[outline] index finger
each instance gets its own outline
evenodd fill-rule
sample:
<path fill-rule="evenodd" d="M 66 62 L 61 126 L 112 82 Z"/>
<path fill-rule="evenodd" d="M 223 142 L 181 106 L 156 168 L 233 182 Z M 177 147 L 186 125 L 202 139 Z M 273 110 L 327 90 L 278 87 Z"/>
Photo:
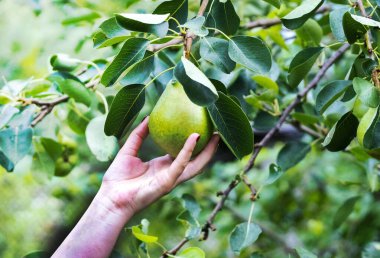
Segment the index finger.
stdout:
<path fill-rule="evenodd" d="M 144 140 L 147 136 L 149 133 L 148 123 L 149 121 L 149 116 L 148 116 L 132 131 L 126 142 L 123 146 L 121 150 L 120 149 L 121 154 L 126 155 L 133 156 L 137 156 L 139 150 Z"/>

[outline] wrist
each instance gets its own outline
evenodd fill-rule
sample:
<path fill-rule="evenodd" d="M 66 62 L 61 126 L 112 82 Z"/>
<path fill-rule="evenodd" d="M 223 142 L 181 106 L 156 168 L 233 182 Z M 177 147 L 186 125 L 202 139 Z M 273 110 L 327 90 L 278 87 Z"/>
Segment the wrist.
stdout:
<path fill-rule="evenodd" d="M 93 201 L 94 205 L 103 210 L 108 216 L 112 216 L 114 219 L 126 221 L 130 219 L 134 215 L 135 211 L 130 204 L 129 206 L 127 201 L 123 202 L 120 201 L 119 195 L 116 190 L 112 190 L 107 187 L 103 185 L 100 188 Z"/>

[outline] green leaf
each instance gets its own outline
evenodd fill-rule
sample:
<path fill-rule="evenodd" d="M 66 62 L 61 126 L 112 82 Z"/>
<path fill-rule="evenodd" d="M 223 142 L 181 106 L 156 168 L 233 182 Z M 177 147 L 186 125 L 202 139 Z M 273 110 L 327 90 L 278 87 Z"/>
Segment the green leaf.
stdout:
<path fill-rule="evenodd" d="M 130 36 L 130 32 L 119 25 L 115 17 L 106 20 L 99 26 L 101 30 L 95 33 L 93 37 L 94 47 L 99 48 L 110 46 L 114 45 L 121 42 L 125 40 Z"/>
<path fill-rule="evenodd" d="M 348 146 L 354 137 L 355 137 L 359 122 L 357 118 L 351 113 L 353 112 L 348 112 L 339 119 L 337 123 L 333 126 L 324 140 L 323 145 L 325 147 L 330 151 L 335 152 L 343 150 Z"/>
<path fill-rule="evenodd" d="M 296 248 L 296 251 L 299 257 L 300 258 L 319 258 L 316 255 L 309 251 L 303 248 Z"/>
<path fill-rule="evenodd" d="M 13 101 L 12 95 L 11 97 L 8 93 L 4 92 L 1 92 L 0 90 L 0 105 L 3 105 L 8 104 L 8 103 Z"/>
<path fill-rule="evenodd" d="M 216 1 L 210 1 L 207 11 L 209 10 L 207 23 L 209 24 L 211 18 L 215 27 L 228 35 L 232 35 L 236 33 L 239 27 L 240 19 L 236 12 L 231 0 L 227 0 L 223 1 L 214 0 Z"/>
<path fill-rule="evenodd" d="M 309 19 L 299 28 L 296 31 L 297 36 L 302 39 L 303 43 L 308 46 L 319 46 L 323 36 L 323 31 L 321 27 L 318 23 L 318 22 L 312 19 Z"/>
<path fill-rule="evenodd" d="M 280 9 L 281 5 L 281 0 L 262 0 L 270 4 L 278 9 Z"/>
<path fill-rule="evenodd" d="M 107 36 L 102 31 L 98 31 L 94 33 L 93 38 L 94 47 L 100 49 L 98 48 L 102 48 L 115 45 L 126 40 L 129 36 L 119 36 L 111 38 L 107 38 Z"/>
<path fill-rule="evenodd" d="M 77 102 L 85 104 L 86 106 L 90 106 L 92 101 L 92 97 L 90 91 L 81 83 L 75 80 L 69 79 L 67 79 L 62 81 L 58 84 L 63 93 L 67 94 L 70 98 L 72 98 Z"/>
<path fill-rule="evenodd" d="M 219 91 L 219 98 L 214 104 L 207 107 L 209 113 L 212 121 L 219 132 L 221 137 L 228 147 L 236 157 L 240 159 L 252 152 L 253 148 L 253 133 L 248 118 L 239 105 L 235 103 L 232 99 L 223 93 Z"/>
<path fill-rule="evenodd" d="M 158 237 L 145 234 L 141 229 L 141 228 L 137 226 L 133 226 L 132 229 L 132 234 L 139 240 L 145 243 L 156 243 L 158 241 Z"/>
<path fill-rule="evenodd" d="M 211 83 L 212 82 L 215 87 L 217 91 L 220 91 L 224 93 L 225 94 L 227 94 L 227 89 L 223 82 L 220 81 L 215 79 L 210 79 Z"/>
<path fill-rule="evenodd" d="M 359 125 L 357 129 L 357 138 L 360 145 L 364 146 L 368 146 L 372 145 L 371 137 L 369 137 L 369 135 L 373 135 L 370 130 L 371 126 L 373 126 L 377 123 L 378 119 L 378 108 L 369 108 L 360 121 Z M 366 144 L 364 142 L 365 136 L 368 133 Z"/>
<path fill-rule="evenodd" d="M 377 109 L 370 108 L 363 118 L 362 119 L 361 123 L 365 123 L 368 116 L 368 123 L 366 124 L 370 124 L 369 128 L 366 130 L 364 135 L 363 142 L 363 146 L 368 149 L 376 149 L 380 148 L 380 114 L 379 116 L 380 111 L 380 107 L 375 108 Z M 360 131 L 358 127 L 358 136 Z"/>
<path fill-rule="evenodd" d="M 309 153 L 311 149 L 310 144 L 305 143 L 301 142 L 289 142 L 281 149 L 277 157 L 277 162 L 276 160 L 277 165 L 281 168 L 281 170 L 285 172 L 289 169 L 296 165 L 305 158 L 308 153 Z"/>
<path fill-rule="evenodd" d="M 116 37 L 127 36 L 130 34 L 130 31 L 120 26 L 117 22 L 116 17 L 111 17 L 113 18 L 108 19 L 101 23 L 99 27 L 106 36 L 107 38 L 111 39 Z"/>
<path fill-rule="evenodd" d="M 95 12 L 91 11 L 93 12 L 86 13 L 78 16 L 67 18 L 62 21 L 62 25 L 66 25 L 64 26 L 76 24 L 84 22 L 88 22 L 93 23 L 94 21 L 95 20 L 101 17 L 101 16 L 99 13 Z"/>
<path fill-rule="evenodd" d="M 356 77 L 360 77 L 362 78 L 371 76 L 372 72 L 377 66 L 377 62 L 369 58 L 365 58 L 364 54 L 360 54 L 355 60 L 352 66 L 351 71 L 349 75 L 349 79 L 351 80 Z"/>
<path fill-rule="evenodd" d="M 380 28 L 380 22 L 374 20 L 369 18 L 352 14 L 351 15 L 351 16 L 354 20 L 363 25 L 367 26 Z"/>
<path fill-rule="evenodd" d="M 47 151 L 41 141 L 41 137 L 37 137 L 36 139 L 35 137 L 33 143 L 34 147 L 34 151 L 32 165 L 32 171 L 35 171 L 39 173 L 42 173 L 48 176 L 49 178 L 53 176 L 55 171 L 55 160 L 53 160 L 51 156 Z"/>
<path fill-rule="evenodd" d="M 347 12 L 348 8 L 339 8 L 341 9 L 333 10 L 329 15 L 329 20 L 331 29 L 333 34 L 338 41 L 342 42 L 346 41 L 346 38 L 343 27 L 343 17 L 346 12 Z"/>
<path fill-rule="evenodd" d="M 363 25 L 355 20 L 349 12 L 346 12 L 343 16 L 343 27 L 344 33 L 347 39 L 348 43 L 352 44 L 356 42 L 359 39 L 363 37 L 367 30 L 364 25 Z"/>
<path fill-rule="evenodd" d="M 358 77 L 355 77 L 353 81 L 353 86 L 356 93 L 361 102 L 365 105 L 372 108 L 376 108 L 379 105 L 380 101 L 379 91 L 373 84 L 368 81 Z"/>
<path fill-rule="evenodd" d="M 184 24 L 187 20 L 188 16 L 188 0 L 174 0 L 170 1 L 166 1 L 161 3 L 153 12 L 153 14 L 167 14 L 169 13 L 171 17 L 175 18 L 180 24 Z M 169 20 L 169 28 L 174 30 L 179 32 L 178 25 L 174 20 Z"/>
<path fill-rule="evenodd" d="M 285 172 L 280 168 L 282 167 L 275 165 L 277 164 L 271 164 L 269 168 L 269 175 L 265 182 L 265 185 L 268 185 L 273 183 L 279 179 L 283 174 Z"/>
<path fill-rule="evenodd" d="M 99 116 L 90 121 L 90 122 L 87 126 L 85 134 L 86 134 L 86 140 L 89 147 L 91 151 L 99 161 L 105 162 L 113 159 L 116 155 L 119 149 L 118 143 L 116 137 L 112 136 L 105 136 L 104 129 L 106 118 L 105 116 Z"/>
<path fill-rule="evenodd" d="M 53 160 L 57 160 L 61 155 L 63 151 L 62 145 L 56 141 L 52 139 L 43 137 L 39 137 L 39 140 L 43 147 L 49 155 Z"/>
<path fill-rule="evenodd" d="M 205 21 L 205 17 L 201 16 L 198 16 L 188 21 L 180 27 L 188 28 L 188 31 L 191 33 L 200 37 L 204 37 L 208 35 L 209 33 L 208 28 L 207 30 L 204 26 Z"/>
<path fill-rule="evenodd" d="M 183 250 L 174 257 L 178 258 L 205 258 L 206 256 L 203 250 L 197 247 L 189 247 Z"/>
<path fill-rule="evenodd" d="M 322 51 L 324 49 L 321 47 L 315 47 L 311 48 L 308 48 L 303 50 L 296 54 L 294 58 L 291 62 L 289 68 L 289 72 L 288 79 L 290 86 L 294 88 L 298 86 L 301 81 L 306 77 L 309 72 Z"/>
<path fill-rule="evenodd" d="M 81 62 L 80 60 L 72 58 L 65 54 L 54 54 L 50 59 L 50 63 L 53 69 L 54 70 L 58 71 L 62 71 L 69 72 L 74 70 L 78 67 Z"/>
<path fill-rule="evenodd" d="M 0 165 L 4 168 L 9 172 L 12 172 L 14 170 L 14 166 L 15 166 L 13 162 L 0 150 Z"/>
<path fill-rule="evenodd" d="M 0 129 L 7 125 L 7 123 L 11 120 L 13 116 L 19 112 L 19 109 L 16 108 L 11 105 L 3 105 L 5 106 L 0 106 Z"/>
<path fill-rule="evenodd" d="M 36 111 L 36 107 L 32 106 L 27 106 L 20 112 L 14 115 L 10 121 L 7 123 L 8 127 L 12 127 L 13 128 L 17 127 L 21 130 L 30 127 L 32 121 L 35 116 Z"/>
<path fill-rule="evenodd" d="M 201 226 L 197 219 L 193 216 L 189 210 L 184 210 L 183 212 L 178 215 L 176 219 L 182 223 L 183 224 L 184 224 L 187 229 L 185 235 L 186 238 L 189 239 L 194 239 L 199 237 L 201 233 Z"/>
<path fill-rule="evenodd" d="M 303 25 L 310 17 L 314 15 L 318 8 L 322 5 L 324 1 L 322 0 L 304 0 L 306 1 L 302 1 L 300 5 L 293 10 L 281 19 L 285 27 L 289 29 L 296 29 Z"/>
<path fill-rule="evenodd" d="M 231 59 L 226 53 L 228 53 L 229 41 L 218 38 L 212 37 L 206 37 L 201 39 L 200 50 L 200 54 L 202 58 L 209 62 L 213 64 L 221 70 L 226 73 L 230 73 L 234 69 L 236 64 Z"/>
<path fill-rule="evenodd" d="M 176 78 L 182 85 L 187 95 L 192 102 L 200 106 L 207 106 L 215 102 L 218 98 L 218 94 L 214 86 L 210 80 L 206 76 L 203 72 L 196 67 L 193 63 L 186 59 L 187 58 L 182 57 L 180 62 L 175 66 L 174 74 Z"/>
<path fill-rule="evenodd" d="M 194 197 L 192 195 L 188 194 L 184 194 L 181 199 L 183 200 L 183 207 L 190 212 L 191 215 L 195 218 L 197 218 L 199 215 L 201 211 L 201 208 Z"/>
<path fill-rule="evenodd" d="M 249 246 L 253 244 L 258 238 L 262 231 L 260 227 L 257 224 L 244 222 L 244 223 L 239 224 L 235 227 L 231 233 L 229 241 L 230 241 L 230 245 L 231 249 L 234 253 L 238 255 L 244 248 Z"/>
<path fill-rule="evenodd" d="M 22 95 L 23 93 L 25 97 L 37 97 L 41 93 L 47 92 L 51 87 L 52 86 L 50 81 L 46 80 L 36 80 L 28 83 L 24 89 L 22 91 Z"/>
<path fill-rule="evenodd" d="M 319 118 L 318 116 L 306 113 L 300 112 L 293 112 L 292 114 L 292 118 L 303 124 L 314 124 L 318 123 L 320 119 Z"/>
<path fill-rule="evenodd" d="M 71 130 L 76 133 L 80 135 L 83 135 L 87 126 L 91 119 L 91 110 L 90 110 L 82 105 L 78 105 L 73 101 L 71 101 L 69 107 L 69 111 L 67 117 L 67 122 Z"/>
<path fill-rule="evenodd" d="M 103 74 L 101 79 L 101 83 L 107 87 L 115 83 L 122 73 L 131 66 L 143 58 L 147 47 L 149 44 L 149 40 L 142 38 L 129 38 L 125 43 L 118 54 L 112 62 L 106 69 Z"/>
<path fill-rule="evenodd" d="M 129 126 L 131 126 L 134 120 L 144 105 L 145 101 L 145 85 L 139 84 L 130 85 L 121 89 L 116 95 L 113 101 L 109 112 L 107 116 L 105 124 L 104 131 L 107 136 L 113 135 L 120 138 L 125 130 L 127 130 Z"/>
<path fill-rule="evenodd" d="M 318 94 L 316 100 L 316 110 L 319 114 L 323 114 L 328 107 L 333 103 L 340 97 L 342 96 L 349 86 L 350 87 L 352 84 L 352 82 L 348 80 L 338 80 L 327 83 Z"/>
<path fill-rule="evenodd" d="M 271 55 L 270 51 L 263 41 L 258 38 L 254 37 L 246 36 L 237 36 L 232 38 L 229 42 L 228 54 L 233 61 L 242 65 L 255 72 L 262 73 L 267 73 L 271 68 L 272 64 Z"/>
<path fill-rule="evenodd" d="M 0 131 L 0 149 L 3 153 L 13 164 L 17 164 L 17 162 L 21 160 L 29 151 L 31 147 L 32 141 L 33 130 L 30 128 L 21 129 L 18 127 L 11 128 L 5 129 Z"/>
<path fill-rule="evenodd" d="M 120 26 L 128 30 L 140 32 L 145 32 L 154 34 L 159 37 L 163 37 L 167 34 L 168 28 L 168 22 L 165 21 L 169 16 L 169 14 L 162 15 L 158 14 L 131 14 L 126 13 L 122 14 L 115 14 L 116 19 Z"/>
<path fill-rule="evenodd" d="M 201 226 L 199 222 L 198 221 L 198 217 L 200 213 L 201 209 L 199 205 L 196 201 L 193 196 L 186 194 L 185 193 L 182 197 L 182 205 L 185 209 L 183 212 L 178 215 L 176 219 L 186 226 L 187 228 L 185 236 L 188 239 L 193 239 L 199 237 L 199 236 L 201 232 Z"/>
<path fill-rule="evenodd" d="M 333 227 L 337 229 L 338 228 L 339 228 L 341 224 L 345 221 L 352 212 L 356 203 L 360 198 L 360 196 L 356 196 L 348 199 L 340 206 L 334 216 L 333 223 Z"/>
<path fill-rule="evenodd" d="M 266 76 L 260 75 L 256 75 L 252 77 L 253 80 L 262 87 L 263 87 L 270 91 L 274 93 L 275 97 L 279 92 L 279 87 L 277 83 L 270 78 Z"/>
<path fill-rule="evenodd" d="M 149 77 L 154 68 L 154 58 L 155 56 L 153 52 L 147 51 L 146 52 L 144 58 L 132 66 L 126 73 L 124 77 L 120 80 L 120 84 L 124 86 L 134 84 L 140 84 L 145 82 Z"/>

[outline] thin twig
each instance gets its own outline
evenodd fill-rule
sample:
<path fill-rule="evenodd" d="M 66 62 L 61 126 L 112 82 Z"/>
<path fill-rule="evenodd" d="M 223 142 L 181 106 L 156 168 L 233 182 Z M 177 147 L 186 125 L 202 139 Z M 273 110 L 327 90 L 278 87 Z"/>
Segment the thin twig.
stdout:
<path fill-rule="evenodd" d="M 67 95 L 63 95 L 51 101 L 44 101 L 37 99 L 20 99 L 20 101 L 29 104 L 34 104 L 40 107 L 41 109 L 40 113 L 35 117 L 31 124 L 32 127 L 34 127 L 44 119 L 47 115 L 51 113 L 55 106 L 56 106 L 69 100 L 70 97 Z M 98 79 L 93 81 L 86 84 L 85 86 L 88 88 L 92 88 L 96 86 L 99 83 L 100 79 Z"/>
<path fill-rule="evenodd" d="M 281 23 L 281 20 L 278 18 L 274 18 L 272 19 L 262 19 L 250 22 L 249 22 L 241 27 L 245 29 L 251 29 L 260 27 L 263 28 L 267 28 L 272 26 L 277 25 Z M 324 13 L 329 11 L 331 9 L 330 7 L 326 5 L 327 6 L 322 6 L 321 8 L 316 11 L 316 14 Z"/>
<path fill-rule="evenodd" d="M 305 126 L 301 124 L 297 121 L 292 121 L 291 123 L 293 127 L 294 127 L 298 130 L 316 138 L 322 138 L 325 136 L 321 134 L 314 130 L 309 127 Z"/>
<path fill-rule="evenodd" d="M 370 57 L 372 59 L 374 58 L 373 51 L 372 43 L 371 41 L 372 37 L 371 32 L 369 29 L 365 35 L 366 46 Z M 357 6 L 358 6 L 361 13 L 363 17 L 368 17 L 363 4 L 362 0 L 357 0 Z"/>
<path fill-rule="evenodd" d="M 190 58 L 191 49 L 193 41 L 195 37 L 195 35 L 188 30 L 187 30 L 186 34 L 184 37 L 184 57 L 188 59 Z M 209 0 L 203 0 L 199 9 L 197 16 L 203 16 L 204 12 L 205 12 L 209 2 Z"/>
<path fill-rule="evenodd" d="M 258 155 L 262 149 L 266 145 L 285 122 L 287 118 L 291 113 L 294 109 L 310 91 L 316 87 L 327 71 L 349 48 L 351 46 L 349 44 L 345 44 L 337 50 L 334 55 L 329 58 L 323 65 L 314 78 L 303 90 L 299 92 L 294 100 L 283 112 L 275 127 L 272 128 L 259 143 L 255 145 L 256 147 L 249 161 L 246 165 L 244 169 L 243 174 L 247 174 L 251 170 L 255 163 L 256 159 Z M 218 196 L 221 196 L 221 198 L 217 203 L 208 218 L 202 229 L 203 235 L 202 240 L 207 240 L 210 230 L 215 230 L 213 223 L 218 212 L 222 210 L 224 204 L 232 190 L 241 182 L 235 178 L 228 186 L 224 191 L 218 192 Z M 177 244 L 176 248 L 166 252 L 162 257 L 167 257 L 167 254 L 176 254 L 179 250 Z M 189 241 L 186 237 L 181 242 L 181 246 L 182 246 Z"/>

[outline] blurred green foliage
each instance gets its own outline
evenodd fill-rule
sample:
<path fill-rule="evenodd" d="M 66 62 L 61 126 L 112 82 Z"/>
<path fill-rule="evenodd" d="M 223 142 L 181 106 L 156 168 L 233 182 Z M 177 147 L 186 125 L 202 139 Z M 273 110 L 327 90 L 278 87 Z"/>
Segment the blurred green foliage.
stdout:
<path fill-rule="evenodd" d="M 379 250 L 379 244 L 373 243 L 380 240 L 380 211 L 378 186 L 379 166 L 373 159 L 361 161 L 350 154 L 323 152 L 314 144 L 313 149 L 302 162 L 288 171 L 273 184 L 265 185 L 271 163 L 275 163 L 281 143 L 261 152 L 256 166 L 249 175 L 249 179 L 259 188 L 260 194 L 253 211 L 253 222 L 259 224 L 263 232 L 255 243 L 244 250 L 239 257 L 256 257 L 251 254 L 257 253 L 267 257 L 296 257 L 295 248 L 304 248 L 322 257 L 361 257 L 379 257 L 371 255 Z M 52 134 L 58 127 L 62 137 L 76 143 L 78 160 L 73 171 L 66 177 L 49 177 L 30 169 L 32 157 L 26 157 L 11 175 L 0 169 L 0 257 L 8 258 L 21 257 L 35 250 L 53 251 L 74 225 L 91 200 L 100 184 L 102 175 L 109 165 L 97 161 L 90 152 L 84 139 L 73 132 L 68 124 L 59 124 L 56 120 L 47 118 L 43 123 L 45 137 L 49 136 L 48 128 Z M 95 30 L 98 24 L 84 22 L 77 26 L 70 26 L 71 18 L 96 12 L 109 15 L 127 9 L 137 12 L 151 11 L 156 4 L 151 1 L 122 0 L 112 1 L 94 1 L 80 0 L 74 1 L 2 0 L 0 4 L 0 30 L 1 38 L 0 61 L 1 77 L 7 81 L 20 78 L 38 77 L 47 73 L 47 60 L 53 53 L 60 52 L 86 59 L 110 55 L 110 49 L 95 50 L 92 45 L 90 32 Z M 183 210 L 180 197 L 184 194 L 192 194 L 202 209 L 199 221 L 204 222 L 217 200 L 216 192 L 223 189 L 243 167 L 247 160 L 237 161 L 223 161 L 226 148 L 222 147 L 215 160 L 201 176 L 181 186 L 172 193 L 134 217 L 127 227 L 139 224 L 143 218 L 150 221 L 149 233 L 158 236 L 161 243 L 168 248 L 178 244 L 187 229 L 176 218 Z M 191 241 L 190 246 L 199 246 L 207 253 L 207 257 L 235 257 L 229 247 L 229 234 L 237 224 L 247 221 L 251 209 L 250 190 L 241 184 L 231 195 L 224 209 L 217 217 L 215 223 L 217 230 L 211 233 L 207 242 Z M 128 257 L 130 244 L 134 241 L 130 229 L 121 233 L 116 249 L 123 257 Z M 148 138 L 143 148 L 142 156 L 147 159 L 161 154 Z M 151 257 L 159 257 L 162 251 L 158 246 L 150 246 Z M 341 68 L 334 71 L 336 76 L 344 77 L 347 67 L 343 64 Z M 284 56 L 276 62 L 283 66 L 289 56 Z M 257 10 L 250 6 L 244 12 L 251 12 L 253 16 Z M 358 197 L 349 205 L 342 205 L 352 197 Z M 238 12 L 243 12 L 242 3 L 237 1 Z M 63 114 L 65 110 L 57 109 L 57 114 Z M 196 5 L 195 1 L 190 5 L 194 11 Z M 286 46 L 293 49 L 297 46 Z"/>

